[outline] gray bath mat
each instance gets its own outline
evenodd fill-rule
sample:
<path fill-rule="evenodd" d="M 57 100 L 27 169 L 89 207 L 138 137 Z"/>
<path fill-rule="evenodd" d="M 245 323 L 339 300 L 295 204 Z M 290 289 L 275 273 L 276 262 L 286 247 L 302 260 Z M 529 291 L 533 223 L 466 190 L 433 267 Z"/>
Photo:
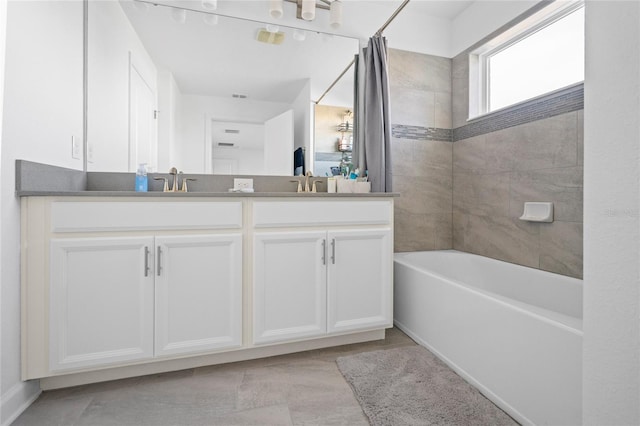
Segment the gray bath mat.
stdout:
<path fill-rule="evenodd" d="M 344 377 L 351 385 L 360 404 L 372 425 L 461 425 L 518 425 L 515 421 L 491 402 L 426 349 L 420 346 L 412 346 L 364 353 L 337 358 L 337 364 Z"/>

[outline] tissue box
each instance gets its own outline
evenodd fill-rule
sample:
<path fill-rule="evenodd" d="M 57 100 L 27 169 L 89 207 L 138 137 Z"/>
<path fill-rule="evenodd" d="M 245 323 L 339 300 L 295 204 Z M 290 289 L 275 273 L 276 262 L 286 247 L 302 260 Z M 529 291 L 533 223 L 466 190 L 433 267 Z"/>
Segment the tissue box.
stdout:
<path fill-rule="evenodd" d="M 371 182 L 362 182 L 351 179 L 337 179 L 337 193 L 367 193 L 371 192 Z"/>

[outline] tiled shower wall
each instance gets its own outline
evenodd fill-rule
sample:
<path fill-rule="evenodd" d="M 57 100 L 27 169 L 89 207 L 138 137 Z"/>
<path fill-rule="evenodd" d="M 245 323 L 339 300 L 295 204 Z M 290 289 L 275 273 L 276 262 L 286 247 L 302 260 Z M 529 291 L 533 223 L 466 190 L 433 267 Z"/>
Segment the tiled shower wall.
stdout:
<path fill-rule="evenodd" d="M 583 180 L 582 145 L 583 138 L 582 87 L 576 87 L 560 94 L 478 120 L 467 122 L 468 96 L 468 61 L 466 53 L 450 59 L 390 49 L 389 53 L 393 170 L 393 190 L 402 194 L 396 201 L 395 220 L 395 251 L 414 251 L 452 248 L 575 277 L 582 277 L 582 208 Z M 531 223 L 518 220 L 525 201 L 553 201 L 555 208 L 554 223 Z"/>
<path fill-rule="evenodd" d="M 583 189 L 583 134 L 582 87 L 578 86 L 553 96 L 527 103 L 518 110 L 512 109 L 466 124 L 468 99 L 468 55 L 464 53 L 453 59 L 453 122 L 455 127 L 453 149 L 453 245 L 455 249 L 574 277 L 582 277 Z M 549 201 L 554 203 L 554 223 L 532 223 L 519 220 L 525 201 Z"/>
<path fill-rule="evenodd" d="M 393 191 L 402 194 L 395 201 L 395 252 L 443 249 L 451 249 L 453 245 L 452 226 L 452 199 L 453 195 L 451 125 L 451 59 L 443 58 L 393 49 L 389 49 L 390 107 L 392 129 Z"/>

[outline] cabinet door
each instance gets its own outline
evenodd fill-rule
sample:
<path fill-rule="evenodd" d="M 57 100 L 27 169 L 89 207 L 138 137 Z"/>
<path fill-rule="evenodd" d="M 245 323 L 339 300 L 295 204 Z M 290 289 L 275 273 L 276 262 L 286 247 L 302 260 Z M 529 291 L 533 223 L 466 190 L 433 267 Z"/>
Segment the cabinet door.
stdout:
<path fill-rule="evenodd" d="M 326 232 L 322 231 L 303 232 L 255 233 L 254 238 L 253 301 L 253 343 L 263 343 L 283 341 L 322 335 L 326 333 L 326 271 L 325 258 Z"/>
<path fill-rule="evenodd" d="M 352 231 L 329 231 L 328 239 L 328 332 L 338 332 L 392 325 L 392 254 L 390 229 L 372 229 Z"/>
<path fill-rule="evenodd" d="M 165 236 L 156 238 L 156 313 L 155 356 L 206 351 L 242 346 L 242 235 L 238 233 L 220 235 Z"/>
<path fill-rule="evenodd" d="M 50 245 L 50 334 L 49 339 L 50 369 L 54 371 L 103 365 L 149 358 L 153 357 L 153 273 L 151 268 L 153 243 L 153 237 L 116 238 L 97 238 L 53 239 Z"/>

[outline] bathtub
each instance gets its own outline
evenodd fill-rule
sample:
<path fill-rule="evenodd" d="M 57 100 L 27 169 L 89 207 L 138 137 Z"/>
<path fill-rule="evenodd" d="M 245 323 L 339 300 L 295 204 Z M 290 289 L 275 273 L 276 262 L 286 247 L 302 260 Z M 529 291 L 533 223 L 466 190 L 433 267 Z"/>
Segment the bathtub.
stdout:
<path fill-rule="evenodd" d="M 491 400 L 521 424 L 554 425 L 577 425 L 581 423 L 582 388 L 582 281 L 572 278 L 452 250 L 424 252 L 396 253 L 394 259 L 394 324 L 420 344 L 426 347 Z"/>

